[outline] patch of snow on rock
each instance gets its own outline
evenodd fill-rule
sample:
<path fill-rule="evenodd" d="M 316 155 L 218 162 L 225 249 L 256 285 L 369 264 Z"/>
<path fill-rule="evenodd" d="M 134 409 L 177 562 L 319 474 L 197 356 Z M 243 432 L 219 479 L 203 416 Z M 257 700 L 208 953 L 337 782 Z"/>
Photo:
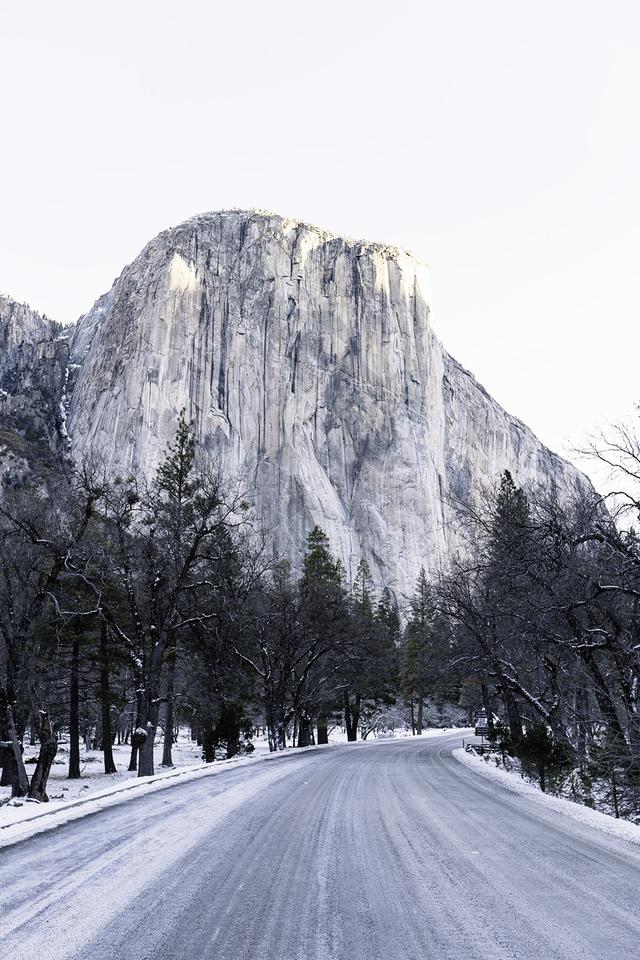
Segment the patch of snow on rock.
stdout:
<path fill-rule="evenodd" d="M 197 287 L 197 277 L 195 267 L 187 262 L 176 252 L 173 256 L 170 267 L 170 289 L 180 293 L 189 292 L 193 292 Z"/>

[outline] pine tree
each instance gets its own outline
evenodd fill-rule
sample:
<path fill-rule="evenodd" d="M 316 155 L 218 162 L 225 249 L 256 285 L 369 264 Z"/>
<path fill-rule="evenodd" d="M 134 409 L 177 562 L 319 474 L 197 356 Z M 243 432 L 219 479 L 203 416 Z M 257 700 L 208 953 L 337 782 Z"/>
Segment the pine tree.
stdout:
<path fill-rule="evenodd" d="M 300 583 L 300 587 L 303 593 L 324 584 L 338 584 L 342 581 L 343 575 L 342 565 L 332 557 L 330 550 L 330 546 L 328 538 L 322 529 L 316 524 L 307 536 L 305 557 L 303 563 L 303 573 Z"/>
<path fill-rule="evenodd" d="M 385 640 L 385 644 L 391 649 L 397 650 L 401 642 L 401 627 L 400 618 L 397 605 L 389 588 L 385 587 L 383 591 L 377 608 L 376 615 L 377 621 L 381 625 Z"/>
<path fill-rule="evenodd" d="M 509 470 L 505 470 L 502 476 L 492 516 L 490 536 L 491 542 L 490 547 L 491 553 L 498 560 L 504 559 L 505 554 L 517 552 L 522 545 L 527 539 L 530 511 L 527 497 L 522 488 L 517 487 Z"/>
<path fill-rule="evenodd" d="M 333 675 L 342 652 L 349 626 L 347 604 L 342 583 L 344 575 L 342 564 L 332 556 L 328 538 L 318 525 L 308 534 L 302 576 L 298 584 L 301 610 L 300 620 L 303 640 L 299 672 L 296 677 L 293 700 L 298 732 L 298 746 L 304 746 L 311 742 L 313 716 L 317 718 L 321 742 L 326 742 L 327 713 L 332 695 L 322 688 L 322 675 Z"/>
<path fill-rule="evenodd" d="M 496 687 L 502 699 L 510 730 L 511 741 L 516 745 L 522 734 L 522 721 L 520 709 L 504 667 L 505 662 L 510 663 L 512 672 L 519 655 L 518 644 L 519 628 L 514 629 L 513 612 L 520 604 L 520 593 L 524 599 L 530 590 L 529 571 L 531 548 L 530 510 L 526 493 L 516 485 L 510 472 L 505 469 L 490 520 L 488 541 L 486 545 L 486 568 L 484 572 L 484 601 L 491 612 L 487 619 L 485 646 L 491 653 L 492 667 L 497 679 Z"/>
<path fill-rule="evenodd" d="M 196 447 L 195 433 L 192 423 L 186 420 L 184 407 L 180 413 L 177 431 L 174 440 L 168 444 L 168 452 L 164 460 L 159 467 L 157 473 L 157 483 L 159 488 L 165 492 L 168 501 L 180 507 L 194 494 L 194 484 L 190 478 L 194 467 Z"/>
<path fill-rule="evenodd" d="M 184 407 L 180 413 L 175 439 L 168 444 L 168 452 L 157 472 L 157 486 L 164 496 L 166 512 L 169 520 L 170 548 L 175 554 L 178 565 L 182 563 L 182 541 L 187 517 L 195 491 L 195 485 L 193 478 L 196 450 L 195 432 L 192 423 L 186 420 Z M 166 703 L 165 711 L 162 766 L 169 767 L 173 766 L 172 758 L 176 665 L 178 652 L 177 645 L 177 637 L 173 636 L 167 650 Z"/>
<path fill-rule="evenodd" d="M 362 558 L 359 563 L 352 587 L 352 597 L 355 609 L 359 617 L 365 622 L 369 622 L 373 620 L 373 581 L 371 575 L 369 566 L 366 560 Z"/>
<path fill-rule="evenodd" d="M 432 591 L 423 566 L 421 567 L 414 595 L 411 601 L 411 613 L 405 629 L 402 656 L 402 686 L 404 694 L 411 704 L 413 729 L 418 734 L 422 734 L 424 701 L 431 690 L 434 680 L 438 624 Z M 414 708 L 417 704 L 417 713 L 414 715 Z"/>

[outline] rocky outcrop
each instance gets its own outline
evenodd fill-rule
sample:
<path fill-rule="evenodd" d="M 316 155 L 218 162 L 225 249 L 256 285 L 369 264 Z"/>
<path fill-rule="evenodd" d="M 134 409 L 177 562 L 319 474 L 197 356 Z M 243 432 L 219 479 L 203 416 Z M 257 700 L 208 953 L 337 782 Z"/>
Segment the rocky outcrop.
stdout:
<path fill-rule="evenodd" d="M 298 562 L 306 533 L 315 522 L 322 525 L 351 575 L 362 554 L 368 558 L 378 584 L 388 584 L 399 594 L 410 589 L 422 562 L 430 569 L 456 547 L 446 499 L 450 493 L 465 496 L 481 482 L 493 482 L 508 467 L 520 482 L 554 484 L 568 490 L 587 483 L 573 468 L 543 446 L 525 426 L 510 416 L 444 350 L 429 324 L 429 271 L 407 252 L 378 244 L 347 241 L 298 222 L 263 213 L 234 211 L 198 216 L 156 237 L 78 324 L 72 336 L 69 430 L 76 455 L 96 447 L 116 469 L 153 470 L 172 436 L 182 407 L 193 419 L 202 447 L 231 473 L 243 472 L 262 521 L 270 529 L 277 549 Z"/>
<path fill-rule="evenodd" d="M 0 468 L 5 478 L 18 482 L 35 463 L 41 465 L 55 454 L 64 452 L 67 448 L 65 387 L 69 374 L 69 341 L 60 326 L 7 296 L 0 294 Z"/>

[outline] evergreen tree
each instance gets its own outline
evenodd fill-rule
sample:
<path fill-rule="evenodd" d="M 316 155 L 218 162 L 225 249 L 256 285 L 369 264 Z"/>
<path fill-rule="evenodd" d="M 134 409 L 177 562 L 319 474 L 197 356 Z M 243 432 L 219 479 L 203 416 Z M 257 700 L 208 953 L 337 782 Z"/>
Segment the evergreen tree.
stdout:
<path fill-rule="evenodd" d="M 186 420 L 184 407 L 180 413 L 175 439 L 168 444 L 167 455 L 158 468 L 156 482 L 162 496 L 163 510 L 167 520 L 166 529 L 169 549 L 173 552 L 177 576 L 184 561 L 182 548 L 184 530 L 191 514 L 192 502 L 196 489 L 193 475 L 196 452 L 195 432 L 192 423 Z M 172 633 L 166 652 L 165 707 L 162 767 L 173 767 L 172 756 L 176 675 L 176 668 L 178 656 L 178 633 Z"/>
<path fill-rule="evenodd" d="M 402 650 L 401 684 L 405 698 L 411 704 L 413 731 L 419 734 L 423 731 L 425 700 L 430 700 L 438 708 L 458 702 L 461 695 L 460 686 L 464 676 L 458 670 L 451 667 L 451 632 L 449 623 L 439 608 L 437 591 L 421 567 L 414 594 L 410 602 L 410 615 L 404 631 Z"/>
<path fill-rule="evenodd" d="M 303 562 L 303 573 L 300 583 L 301 592 L 310 596 L 315 592 L 329 585 L 341 584 L 343 576 L 342 564 L 333 558 L 330 551 L 330 546 L 328 538 L 322 529 L 317 524 L 307 536 L 305 556 Z"/>
<path fill-rule="evenodd" d="M 400 618 L 397 605 L 389 588 L 385 587 L 382 593 L 376 612 L 376 618 L 382 629 L 386 645 L 390 649 L 396 650 L 400 647 L 402 635 Z"/>
<path fill-rule="evenodd" d="M 393 634 L 397 613 L 387 591 L 377 606 L 375 602 L 373 581 L 367 561 L 363 558 L 359 563 L 351 590 L 351 631 L 343 673 L 345 685 L 343 695 L 344 718 L 348 741 L 356 740 L 359 726 L 363 739 L 382 722 L 384 709 L 394 702 L 396 687 L 396 649 Z"/>
<path fill-rule="evenodd" d="M 352 587 L 352 598 L 355 611 L 363 623 L 373 622 L 374 610 L 373 592 L 374 588 L 369 566 L 366 560 L 362 558 L 359 563 Z"/>
<path fill-rule="evenodd" d="M 402 653 L 402 686 L 404 695 L 411 705 L 413 730 L 418 734 L 422 734 L 424 701 L 433 687 L 437 623 L 434 599 L 424 568 L 421 567 L 415 591 L 410 603 L 411 613 L 405 629 Z"/>
<path fill-rule="evenodd" d="M 332 555 L 328 538 L 318 525 L 308 533 L 302 576 L 299 583 L 300 607 L 300 622 L 302 629 L 302 655 L 296 668 L 293 696 L 293 706 L 298 733 L 297 744 L 304 747 L 311 742 L 313 718 L 317 719 L 322 743 L 327 741 L 326 718 L 334 697 L 332 681 L 336 674 L 349 630 L 348 610 L 343 583 L 343 567 Z"/>
<path fill-rule="evenodd" d="M 192 423 L 186 420 L 184 408 L 180 413 L 177 430 L 174 440 L 168 444 L 168 450 L 164 460 L 160 465 L 157 472 L 157 485 L 166 495 L 167 501 L 179 509 L 190 499 L 194 492 L 195 485 L 192 476 L 195 459 L 196 449 L 195 433 Z"/>

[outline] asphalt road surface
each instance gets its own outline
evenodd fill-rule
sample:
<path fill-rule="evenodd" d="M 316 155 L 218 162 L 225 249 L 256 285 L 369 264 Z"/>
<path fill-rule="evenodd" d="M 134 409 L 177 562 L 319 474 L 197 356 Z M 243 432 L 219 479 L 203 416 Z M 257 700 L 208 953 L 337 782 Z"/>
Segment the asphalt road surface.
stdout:
<path fill-rule="evenodd" d="M 459 736 L 347 745 L 251 765 L 124 803 L 0 852 L 0 957 L 35 960 L 331 960 L 635 960 L 640 957 L 640 847 L 617 840 L 507 791 L 462 766 L 449 755 Z"/>

